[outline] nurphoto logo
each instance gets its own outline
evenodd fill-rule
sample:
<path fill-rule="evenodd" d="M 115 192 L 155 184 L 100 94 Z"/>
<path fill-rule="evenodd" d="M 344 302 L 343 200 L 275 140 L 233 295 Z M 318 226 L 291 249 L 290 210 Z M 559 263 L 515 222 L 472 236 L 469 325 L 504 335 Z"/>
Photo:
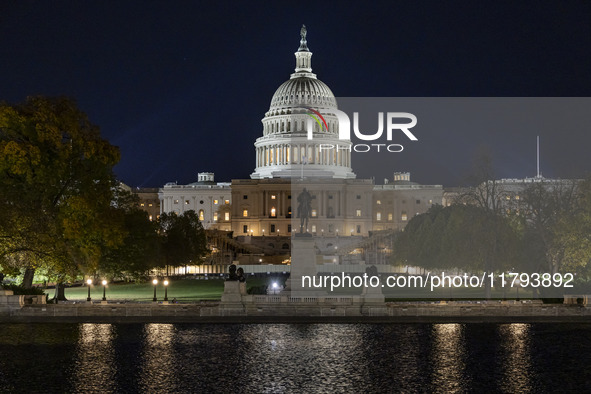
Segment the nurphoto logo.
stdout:
<path fill-rule="evenodd" d="M 410 141 L 418 141 L 418 138 L 409 130 L 417 125 L 417 118 L 414 114 L 406 112 L 378 112 L 378 128 L 376 132 L 372 134 L 366 134 L 361 132 L 359 125 L 359 112 L 353 112 L 353 133 L 359 139 L 365 141 L 376 141 L 380 139 L 384 133 L 384 122 L 386 125 L 386 141 L 391 142 L 396 131 L 401 131 Z M 351 138 L 351 122 L 349 117 L 345 112 L 332 108 L 320 108 L 316 109 L 309 107 L 299 107 L 305 110 L 307 114 L 310 118 L 307 123 L 307 139 L 312 141 L 313 137 L 314 120 L 318 125 L 319 130 L 323 130 L 328 131 L 328 124 L 323 115 L 335 116 L 338 121 L 338 130 L 339 140 L 350 142 Z M 371 144 L 356 144 L 352 145 L 348 144 L 320 144 L 320 150 L 346 150 L 364 153 L 373 150 L 380 152 L 382 148 L 389 152 L 397 153 L 403 151 L 404 147 L 400 144 L 373 143 Z M 400 120 L 407 120 L 408 122 L 400 124 Z"/>

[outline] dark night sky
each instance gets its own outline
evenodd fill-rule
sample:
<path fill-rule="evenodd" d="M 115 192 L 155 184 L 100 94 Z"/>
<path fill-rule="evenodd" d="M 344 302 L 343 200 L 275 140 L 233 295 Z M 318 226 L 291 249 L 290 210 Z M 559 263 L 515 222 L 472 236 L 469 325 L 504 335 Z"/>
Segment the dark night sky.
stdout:
<path fill-rule="evenodd" d="M 0 0 L 0 100 L 17 103 L 34 94 L 72 96 L 111 142 L 121 148 L 122 160 L 115 170 L 121 180 L 133 186 L 160 186 L 169 181 L 194 182 L 198 171 L 215 171 L 217 181 L 248 177 L 254 168 L 254 140 L 262 134 L 261 118 L 268 109 L 274 90 L 293 73 L 294 54 L 299 44 L 299 28 L 306 23 L 314 73 L 331 88 L 337 97 L 423 97 L 534 96 L 588 97 L 591 91 L 591 1 L 390 1 L 335 3 L 306 2 L 128 1 L 52 1 Z M 421 160 L 408 160 L 403 155 L 387 166 L 389 175 L 393 170 L 410 170 L 416 182 L 455 185 L 469 168 L 469 156 L 483 141 L 475 130 L 447 147 L 436 160 L 446 164 L 421 167 Z M 554 149 L 561 138 L 560 131 L 543 137 L 542 157 L 546 158 L 545 176 L 581 176 L 591 170 L 587 152 L 591 142 L 591 133 L 586 130 L 569 139 L 570 146 Z M 535 139 L 519 140 L 513 154 L 504 157 L 502 144 L 491 146 L 501 177 L 535 176 Z M 523 166 L 524 157 L 531 157 L 529 168 Z"/>

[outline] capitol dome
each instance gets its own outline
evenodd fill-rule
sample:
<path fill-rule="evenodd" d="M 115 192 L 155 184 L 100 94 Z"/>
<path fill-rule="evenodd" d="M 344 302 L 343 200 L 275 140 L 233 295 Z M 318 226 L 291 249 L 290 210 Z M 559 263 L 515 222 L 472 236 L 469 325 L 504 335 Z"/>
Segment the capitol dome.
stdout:
<path fill-rule="evenodd" d="M 258 138 L 255 143 L 256 153 L 256 169 L 251 175 L 252 179 L 306 177 L 355 178 L 350 162 L 351 154 L 351 142 L 347 140 L 340 140 L 338 132 L 338 120 L 335 113 L 337 102 L 331 89 L 323 82 L 317 79 L 316 74 L 312 73 L 311 62 L 312 52 L 308 50 L 306 38 L 307 32 L 304 25 L 301 30 L 300 46 L 295 54 L 296 60 L 296 67 L 289 80 L 280 85 L 272 97 L 270 107 L 262 120 L 263 126 L 263 136 Z M 334 145 L 333 151 L 326 148 Z"/>
<path fill-rule="evenodd" d="M 282 84 L 276 91 L 271 101 L 270 111 L 304 105 L 310 105 L 316 107 L 327 107 L 336 108 L 337 106 L 334 95 L 328 86 L 323 82 L 315 78 L 307 77 L 298 77 L 296 76 Z"/>

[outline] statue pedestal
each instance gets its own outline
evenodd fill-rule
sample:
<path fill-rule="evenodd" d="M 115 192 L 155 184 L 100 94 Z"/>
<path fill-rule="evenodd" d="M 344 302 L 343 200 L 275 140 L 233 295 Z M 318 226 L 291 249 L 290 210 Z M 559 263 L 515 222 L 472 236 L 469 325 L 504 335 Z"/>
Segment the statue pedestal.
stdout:
<path fill-rule="evenodd" d="M 302 278 L 305 276 L 313 278 L 317 273 L 315 238 L 311 234 L 305 233 L 303 234 L 296 234 L 292 240 L 290 277 L 287 280 L 285 289 L 281 293 L 282 295 L 297 296 L 323 296 L 327 294 L 326 291 L 313 288 L 314 287 L 302 287 Z"/>
<path fill-rule="evenodd" d="M 245 314 L 245 310 L 244 305 L 242 301 L 242 296 L 246 294 L 246 283 L 237 281 L 224 281 L 224 291 L 221 298 L 220 309 L 220 315 L 241 315 Z"/>

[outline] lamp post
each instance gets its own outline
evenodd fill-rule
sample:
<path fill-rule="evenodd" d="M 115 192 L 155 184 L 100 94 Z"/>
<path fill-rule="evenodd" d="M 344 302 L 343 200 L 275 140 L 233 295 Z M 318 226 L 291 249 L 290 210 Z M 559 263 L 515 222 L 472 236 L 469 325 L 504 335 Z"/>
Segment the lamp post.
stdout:
<path fill-rule="evenodd" d="M 106 290 L 107 280 L 102 280 L 103 290 L 103 296 L 102 301 L 106 301 Z"/>
<path fill-rule="evenodd" d="M 157 279 L 153 279 L 152 284 L 153 282 L 154 287 L 154 291 L 153 302 L 157 302 L 156 287 L 158 283 L 158 280 Z"/>
<path fill-rule="evenodd" d="M 164 283 L 165 288 L 165 292 L 164 301 L 168 302 L 167 291 L 167 287 L 169 283 L 169 281 L 168 280 L 164 280 L 163 285 Z"/>
<path fill-rule="evenodd" d="M 88 278 L 86 282 L 87 282 L 88 291 L 87 302 L 91 302 L 90 286 L 92 285 L 92 279 Z"/>

